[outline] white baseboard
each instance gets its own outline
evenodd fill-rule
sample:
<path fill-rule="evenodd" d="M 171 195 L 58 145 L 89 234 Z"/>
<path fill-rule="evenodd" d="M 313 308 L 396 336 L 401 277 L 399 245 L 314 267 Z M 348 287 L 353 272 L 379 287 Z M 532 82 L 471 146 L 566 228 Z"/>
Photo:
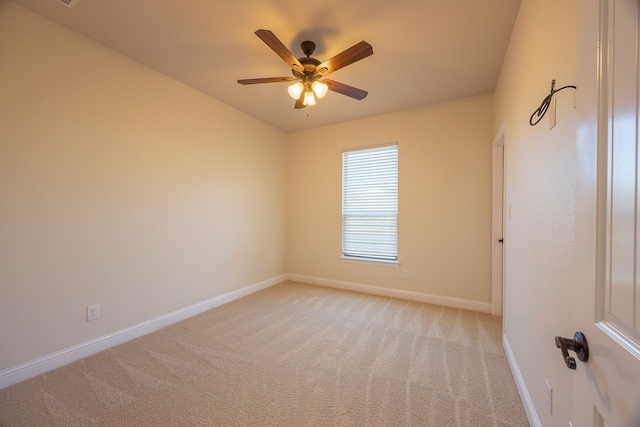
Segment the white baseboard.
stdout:
<path fill-rule="evenodd" d="M 491 303 L 477 301 L 458 298 L 434 295 L 411 291 L 401 290 L 334 280 L 333 280 L 293 274 L 286 274 L 285 277 L 289 280 L 310 284 L 377 295 L 426 303 L 462 309 L 486 313 L 492 313 L 492 308 Z"/>
<path fill-rule="evenodd" d="M 142 336 L 240 298 L 282 282 L 287 279 L 285 274 L 213 298 L 140 323 L 127 328 L 74 346 L 21 364 L 4 370 L 0 371 L 0 390 L 28 379 L 97 353 L 112 347 Z"/>
<path fill-rule="evenodd" d="M 530 424 L 533 427 L 542 427 L 541 423 L 534 406 L 532 400 L 520 371 L 506 335 L 503 335 L 503 345 L 509 365 L 526 413 Z"/>

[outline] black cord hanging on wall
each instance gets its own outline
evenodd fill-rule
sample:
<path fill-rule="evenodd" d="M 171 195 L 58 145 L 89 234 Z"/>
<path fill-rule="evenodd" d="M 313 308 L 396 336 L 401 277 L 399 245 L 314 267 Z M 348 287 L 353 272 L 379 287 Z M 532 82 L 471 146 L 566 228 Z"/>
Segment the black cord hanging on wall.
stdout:
<path fill-rule="evenodd" d="M 554 94 L 562 90 L 569 88 L 578 89 L 573 85 L 569 85 L 562 87 L 558 89 L 555 89 L 555 79 L 551 81 L 551 90 L 549 94 L 545 97 L 542 103 L 538 109 L 531 115 L 529 122 L 532 127 L 539 123 L 546 113 L 551 103 Z M 534 122 L 534 116 L 537 116 L 536 120 Z"/>

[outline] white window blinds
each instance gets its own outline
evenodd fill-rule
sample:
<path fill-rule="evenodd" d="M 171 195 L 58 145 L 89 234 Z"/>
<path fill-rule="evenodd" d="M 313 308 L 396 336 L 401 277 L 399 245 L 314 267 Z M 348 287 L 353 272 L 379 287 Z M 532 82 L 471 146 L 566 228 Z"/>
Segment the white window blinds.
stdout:
<path fill-rule="evenodd" d="M 398 145 L 394 144 L 385 146 L 343 152 L 342 175 L 342 256 L 393 261 L 398 259 L 397 252 L 398 183 Z"/>

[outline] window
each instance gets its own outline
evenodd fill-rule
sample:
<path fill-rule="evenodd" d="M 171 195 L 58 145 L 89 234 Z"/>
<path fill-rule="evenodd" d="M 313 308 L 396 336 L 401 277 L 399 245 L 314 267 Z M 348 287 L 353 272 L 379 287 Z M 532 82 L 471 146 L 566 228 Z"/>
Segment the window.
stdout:
<path fill-rule="evenodd" d="M 398 145 L 394 144 L 343 152 L 342 164 L 342 258 L 378 261 L 397 261 L 398 174 Z"/>

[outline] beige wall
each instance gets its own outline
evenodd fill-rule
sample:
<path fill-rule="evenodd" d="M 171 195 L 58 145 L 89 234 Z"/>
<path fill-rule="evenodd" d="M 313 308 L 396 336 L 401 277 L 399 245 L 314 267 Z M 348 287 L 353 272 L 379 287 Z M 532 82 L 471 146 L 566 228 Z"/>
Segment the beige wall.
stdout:
<path fill-rule="evenodd" d="M 496 130 L 506 121 L 506 203 L 511 211 L 511 218 L 506 220 L 506 291 L 504 319 L 505 332 L 542 425 L 566 427 L 570 419 L 572 396 L 572 372 L 566 369 L 554 342 L 554 335 L 573 336 L 572 321 L 573 308 L 571 304 L 574 287 L 575 141 L 576 112 L 573 108 L 574 90 L 565 90 L 556 94 L 558 105 L 557 126 L 550 131 L 547 116 L 534 128 L 528 124 L 529 117 L 549 92 L 551 79 L 556 79 L 557 87 L 576 84 L 576 0 L 523 0 L 496 91 Z M 549 417 L 546 402 L 545 379 L 549 380 L 554 390 L 554 415 Z"/>
<path fill-rule="evenodd" d="M 493 138 L 493 94 L 478 96 L 289 134 L 287 170 L 287 271 L 294 274 L 485 302 L 490 302 L 491 196 L 491 146 Z M 397 141 L 399 148 L 399 249 L 400 268 L 340 262 L 341 246 L 341 151 L 347 148 L 360 147 Z M 403 269 L 409 270 L 409 279 L 402 279 Z"/>
<path fill-rule="evenodd" d="M 286 138 L 285 134 L 9 2 L 0 2 L 0 365 L 1 370 L 284 273 L 284 217 Z M 102 317 L 97 321 L 85 322 L 86 305 L 101 304 Z M 254 272 L 257 262 L 263 267 L 260 273 Z"/>

